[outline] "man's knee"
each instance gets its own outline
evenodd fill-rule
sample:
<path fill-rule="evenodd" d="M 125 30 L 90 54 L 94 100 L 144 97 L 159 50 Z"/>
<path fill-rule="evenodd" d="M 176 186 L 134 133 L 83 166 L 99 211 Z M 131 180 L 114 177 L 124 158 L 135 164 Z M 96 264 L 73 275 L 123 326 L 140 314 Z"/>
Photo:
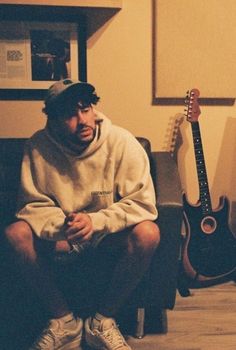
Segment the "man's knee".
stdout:
<path fill-rule="evenodd" d="M 143 250 L 152 250 L 156 249 L 160 242 L 160 232 L 159 228 L 157 224 L 151 221 L 144 221 L 134 226 L 130 237 L 133 244 L 137 247 Z"/>
<path fill-rule="evenodd" d="M 31 228 L 26 222 L 22 221 L 18 221 L 16 222 L 11 224 L 7 227 L 6 228 L 4 233 L 5 237 L 5 238 L 10 246 L 15 249 L 23 250 L 28 246 L 33 244 L 33 233 Z"/>

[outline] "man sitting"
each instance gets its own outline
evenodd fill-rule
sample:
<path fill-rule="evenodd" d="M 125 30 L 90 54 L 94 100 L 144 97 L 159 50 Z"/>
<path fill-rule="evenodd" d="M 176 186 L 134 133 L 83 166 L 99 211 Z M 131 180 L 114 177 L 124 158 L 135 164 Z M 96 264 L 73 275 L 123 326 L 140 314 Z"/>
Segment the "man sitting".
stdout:
<path fill-rule="evenodd" d="M 72 313 L 64 297 L 54 281 L 52 270 L 47 257 L 57 252 L 68 252 L 75 251 L 79 254 L 82 249 L 98 249 L 105 245 L 120 252 L 114 269 L 112 278 L 97 312 L 85 321 L 85 338 L 89 346 L 96 349 L 119 350 L 131 349 L 118 329 L 114 317 L 141 279 L 148 268 L 154 252 L 160 241 L 159 227 L 153 222 L 157 217 L 154 188 L 150 174 L 149 161 L 145 152 L 135 137 L 123 128 L 113 125 L 111 121 L 95 108 L 99 98 L 91 84 L 66 79 L 55 83 L 48 90 L 43 111 L 48 116 L 45 128 L 37 132 L 27 141 L 22 164 L 21 186 L 16 221 L 6 228 L 5 236 L 17 260 L 27 284 L 38 296 L 51 315 L 48 325 L 32 346 L 30 350 L 78 349 L 82 338 L 83 321 L 79 316 Z"/>

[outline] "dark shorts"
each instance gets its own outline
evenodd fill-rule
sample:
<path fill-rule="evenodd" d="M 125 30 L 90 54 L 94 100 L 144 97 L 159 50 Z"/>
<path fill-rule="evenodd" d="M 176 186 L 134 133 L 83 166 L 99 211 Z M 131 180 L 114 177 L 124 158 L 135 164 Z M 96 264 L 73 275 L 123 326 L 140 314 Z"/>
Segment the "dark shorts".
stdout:
<path fill-rule="evenodd" d="M 57 252 L 55 248 L 56 242 L 52 241 L 48 241 L 35 237 L 35 247 L 41 257 L 42 257 L 53 262 L 64 263 L 69 263 L 75 261 L 79 258 L 92 254 L 93 255 L 98 253 L 105 254 L 119 255 L 127 246 L 127 238 L 132 228 L 113 233 L 105 234 L 100 235 L 95 233 L 93 238 L 89 241 L 84 244 L 76 244 L 72 246 L 70 251 L 66 252 Z"/>

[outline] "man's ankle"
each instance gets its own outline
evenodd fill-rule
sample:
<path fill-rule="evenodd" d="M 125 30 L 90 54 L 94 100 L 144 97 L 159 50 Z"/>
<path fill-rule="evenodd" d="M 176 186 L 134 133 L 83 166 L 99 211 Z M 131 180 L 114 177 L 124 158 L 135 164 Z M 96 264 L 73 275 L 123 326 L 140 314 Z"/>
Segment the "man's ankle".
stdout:
<path fill-rule="evenodd" d="M 105 318 L 105 316 L 103 316 L 103 315 L 99 313 L 95 313 L 95 314 L 91 319 L 91 328 L 98 328 L 101 322 L 101 320 Z"/>
<path fill-rule="evenodd" d="M 92 329 L 97 328 L 99 328 L 101 323 L 101 321 L 105 320 L 106 319 L 111 317 L 109 317 L 97 312 L 91 319 L 91 327 Z"/>
<path fill-rule="evenodd" d="M 71 312 L 69 313 L 64 315 L 60 317 L 56 317 L 51 319 L 51 320 L 55 320 L 61 323 L 63 323 L 63 327 L 70 329 L 74 328 L 75 326 L 76 328 L 77 321 L 76 323 L 76 318 L 75 318 L 73 313 Z"/>

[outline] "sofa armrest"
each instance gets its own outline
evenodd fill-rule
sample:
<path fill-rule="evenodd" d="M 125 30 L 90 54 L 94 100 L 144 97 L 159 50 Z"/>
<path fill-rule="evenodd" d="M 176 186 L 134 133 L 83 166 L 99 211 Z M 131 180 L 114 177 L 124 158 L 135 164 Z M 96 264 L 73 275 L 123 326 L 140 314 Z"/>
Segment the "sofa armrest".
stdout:
<path fill-rule="evenodd" d="M 182 191 L 181 184 L 177 167 L 177 165 L 173 158 L 169 152 L 152 152 L 152 170 L 154 186 L 156 190 L 157 196 L 157 206 L 159 207 L 163 206 L 172 207 L 172 206 L 182 208 L 183 204 L 182 199 Z"/>
<path fill-rule="evenodd" d="M 150 271 L 150 277 L 147 300 L 149 304 L 157 305 L 160 308 L 167 308 L 171 309 L 174 307 L 176 294 L 179 256 L 180 252 L 181 234 L 181 230 L 183 218 L 182 190 L 177 166 L 175 161 L 169 152 L 152 152 L 151 167 L 154 185 L 157 193 L 157 201 L 158 217 L 157 222 L 161 232 L 161 239 L 160 246 L 153 258 Z"/>

